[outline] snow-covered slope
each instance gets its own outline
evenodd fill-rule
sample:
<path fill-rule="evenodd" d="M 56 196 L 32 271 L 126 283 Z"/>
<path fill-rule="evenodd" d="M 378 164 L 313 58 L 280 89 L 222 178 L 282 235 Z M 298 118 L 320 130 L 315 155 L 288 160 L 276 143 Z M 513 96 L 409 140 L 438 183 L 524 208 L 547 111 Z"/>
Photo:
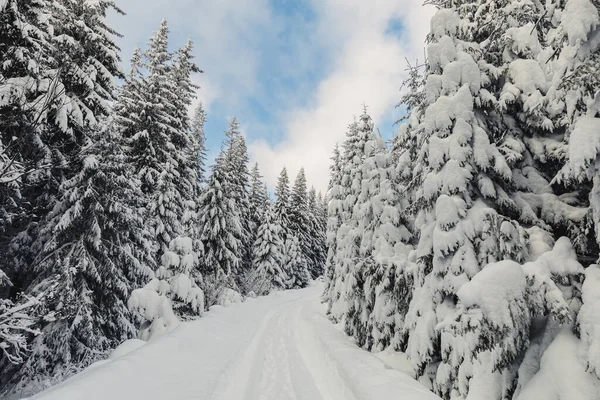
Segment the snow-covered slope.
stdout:
<path fill-rule="evenodd" d="M 220 307 L 214 308 L 199 320 L 182 324 L 172 332 L 140 347 L 136 345 L 129 346 L 133 351 L 127 353 L 127 349 L 120 349 L 121 356 L 95 365 L 61 384 L 34 397 L 43 400 L 162 399 L 276 400 L 299 399 L 316 400 L 370 400 L 374 399 L 433 400 L 439 399 L 404 373 L 391 369 L 374 355 L 359 349 L 341 332 L 326 319 L 319 298 L 324 287 L 318 284 L 302 290 L 280 292 L 226 308 Z"/>

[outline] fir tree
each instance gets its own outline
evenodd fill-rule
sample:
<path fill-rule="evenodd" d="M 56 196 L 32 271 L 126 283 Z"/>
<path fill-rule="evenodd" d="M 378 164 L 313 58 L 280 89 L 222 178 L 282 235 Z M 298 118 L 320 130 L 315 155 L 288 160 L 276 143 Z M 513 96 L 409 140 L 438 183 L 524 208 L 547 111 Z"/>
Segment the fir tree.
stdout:
<path fill-rule="evenodd" d="M 178 190 L 184 203 L 184 211 L 181 217 L 185 234 L 196 243 L 195 248 L 196 253 L 202 249 L 198 247 L 198 225 L 196 219 L 196 203 L 200 193 L 198 169 L 201 154 L 204 144 L 197 141 L 201 133 L 192 131 L 192 127 L 188 111 L 198 87 L 191 82 L 192 73 L 202 72 L 193 61 L 193 42 L 189 39 L 186 44 L 176 52 L 170 74 L 174 97 L 171 102 L 173 107 L 175 126 L 175 131 L 172 135 L 172 141 L 175 146 L 178 165 Z M 199 139 L 203 141 L 204 137 Z"/>
<path fill-rule="evenodd" d="M 273 207 L 268 207 L 265 211 L 264 219 L 258 230 L 256 240 L 253 247 L 253 269 L 249 276 L 249 280 L 248 285 L 249 289 L 258 295 L 265 295 L 275 290 L 282 290 L 286 288 L 286 282 L 288 278 L 283 268 L 284 257 L 282 253 L 283 243 L 280 235 L 281 229 L 274 213 Z"/>
<path fill-rule="evenodd" d="M 528 233 L 520 224 L 537 223 L 542 226 L 548 214 L 544 208 L 552 203 L 552 217 L 558 215 L 565 209 L 552 194 L 547 181 L 526 152 L 525 128 L 533 133 L 546 127 L 549 120 L 528 105 L 539 97 L 542 83 L 535 80 L 541 70 L 538 61 L 525 59 L 514 52 L 522 44 L 513 45 L 506 37 L 521 38 L 523 33 L 531 34 L 533 25 L 527 25 L 538 11 L 509 5 L 497 11 L 489 4 L 479 5 L 481 12 L 472 14 L 469 2 L 456 9 L 452 3 L 440 2 L 441 8 L 433 18 L 428 49 L 428 68 L 423 98 L 416 100 L 417 110 L 400 142 L 417 144 L 417 153 L 404 153 L 404 157 L 414 157 L 412 163 L 403 163 L 412 167 L 415 190 L 416 228 L 419 235 L 415 281 L 417 287 L 406 318 L 405 334 L 409 335 L 407 351 L 410 355 L 418 376 L 426 380 L 432 377 L 431 385 L 434 391 L 446 399 L 463 393 L 468 377 L 460 376 L 461 371 L 472 367 L 471 360 L 459 345 L 461 338 L 449 334 L 436 324 L 455 309 L 457 293 L 463 285 L 473 279 L 486 264 L 505 259 L 523 261 L 529 258 Z M 504 365 L 499 373 L 507 374 L 502 392 L 510 392 L 516 383 L 513 365 Z M 507 74 L 501 78 L 492 71 L 503 71 Z M 532 86 L 525 85 L 532 80 L 537 83 Z M 475 50 L 485 44 L 485 51 Z"/>
<path fill-rule="evenodd" d="M 310 244 L 310 254 L 314 264 L 316 271 L 319 271 L 317 277 L 324 273 L 326 259 L 325 236 L 325 230 L 323 224 L 322 211 L 320 201 L 317 197 L 316 190 L 312 186 L 308 193 L 308 205 L 307 209 L 308 213 L 308 236 Z"/>
<path fill-rule="evenodd" d="M 201 102 L 196 108 L 191 123 L 191 130 L 192 134 L 195 138 L 194 143 L 195 146 L 192 147 L 192 155 L 196 160 L 196 164 L 197 176 L 200 183 L 204 183 L 205 179 L 206 148 L 206 136 L 204 128 L 206 120 L 206 113 Z"/>
<path fill-rule="evenodd" d="M 133 318 L 125 305 L 131 289 L 142 284 L 152 273 L 149 267 L 154 265 L 152 246 L 136 201 L 139 185 L 135 180 L 131 180 L 119 135 L 109 128 L 92 136 L 97 142 L 81 155 L 78 174 L 61 185 L 62 195 L 54 208 L 45 219 L 39 237 L 41 251 L 34 260 L 33 267 L 36 277 L 28 291 L 42 303 L 40 314 L 46 316 L 38 323 L 42 334 L 36 337 L 32 346 L 33 351 L 23 365 L 11 378 L 11 384 L 19 386 L 47 384 L 51 379 L 59 379 L 99 359 L 125 339 L 133 337 L 136 331 Z"/>
<path fill-rule="evenodd" d="M 175 58 L 168 51 L 168 24 L 163 20 L 149 43 L 149 48 L 144 52 L 136 51 L 132 60 L 132 70 L 122 91 L 116 111 L 124 136 L 130 140 L 129 156 L 136 176 L 140 179 L 142 191 L 146 200 L 147 218 L 158 243 L 158 251 L 163 252 L 167 250 L 171 241 L 185 231 L 194 229 L 195 202 L 198 192 L 196 161 L 194 151 L 197 147 L 194 136 L 190 130 L 190 122 L 187 116 L 187 109 L 194 94 L 195 87 L 191 82 L 190 75 L 199 70 L 192 60 L 192 45 L 189 41 L 185 47 L 177 51 Z M 143 75 L 142 70 L 147 70 L 147 76 Z M 197 235 L 193 232 L 189 232 L 193 236 Z"/>
<path fill-rule="evenodd" d="M 199 221 L 201 228 L 200 237 L 204 249 L 203 272 L 204 276 L 211 275 L 217 283 L 223 283 L 235 287 L 233 280 L 238 272 L 241 263 L 240 250 L 243 245 L 240 239 L 242 230 L 239 213 L 232 199 L 227 198 L 224 183 L 230 179 L 227 175 L 227 171 L 222 171 L 218 163 L 213 169 L 206 188 L 200 198 Z"/>
<path fill-rule="evenodd" d="M 262 177 L 259 170 L 258 163 L 255 163 L 252 169 L 251 174 L 249 198 L 250 229 L 251 236 L 253 244 L 256 239 L 256 235 L 258 228 L 262 223 L 264 215 L 266 210 L 268 197 L 265 192 L 265 186 L 261 179 Z"/>
<path fill-rule="evenodd" d="M 239 239 L 241 242 L 241 246 L 238 250 L 238 256 L 241 262 L 237 277 L 238 283 L 243 287 L 242 283 L 244 274 L 248 272 L 251 266 L 252 254 L 252 231 L 250 210 L 249 187 L 250 174 L 248 170 L 248 154 L 245 140 L 240 131 L 237 119 L 234 116 L 230 121 L 228 130 L 226 132 L 226 147 L 222 162 L 223 167 L 229 180 L 223 182 L 226 196 L 232 200 L 239 216 L 239 221 L 241 228 Z"/>
<path fill-rule="evenodd" d="M 333 302 L 333 296 L 335 268 L 337 261 L 336 257 L 337 245 L 337 234 L 338 230 L 341 225 L 341 206 L 343 198 L 343 187 L 341 186 L 342 172 L 341 156 L 338 145 L 336 143 L 331 160 L 328 194 L 324 197 L 328 199 L 326 211 L 327 219 L 327 229 L 326 236 L 327 256 L 325 270 L 325 283 L 324 296 L 328 304 L 328 315 L 331 311 L 331 307 Z"/>
<path fill-rule="evenodd" d="M 282 227 L 286 230 L 290 227 L 290 217 L 291 213 L 289 204 L 290 200 L 289 178 L 285 166 L 280 173 L 275 190 L 275 195 L 276 199 L 274 205 L 276 215 L 279 220 Z M 284 236 L 286 236 L 287 232 L 284 232 Z"/>
<path fill-rule="evenodd" d="M 331 301 L 330 314 L 334 320 L 339 321 L 348 310 L 347 296 L 354 291 L 360 291 L 364 282 L 355 281 L 352 276 L 351 270 L 357 268 L 356 263 L 358 259 L 361 234 L 357 228 L 357 219 L 353 219 L 353 212 L 362 184 L 362 171 L 365 154 L 365 147 L 368 141 L 373 139 L 373 122 L 365 110 L 359 120 L 350 125 L 344 145 L 344 153 L 342 162 L 343 168 L 341 178 L 341 203 L 338 211 L 341 222 L 336 239 L 336 261 L 329 301 Z"/>
<path fill-rule="evenodd" d="M 310 279 L 310 275 L 306 261 L 303 256 L 298 238 L 292 233 L 288 233 L 288 236 L 285 242 L 284 251 L 285 251 L 283 265 L 283 269 L 289 279 L 286 282 L 286 288 L 293 289 L 299 289 L 308 286 Z"/>
<path fill-rule="evenodd" d="M 308 205 L 308 195 L 306 183 L 306 179 L 303 168 L 301 168 L 294 183 L 289 202 L 290 215 L 289 215 L 291 232 L 298 238 L 302 252 L 302 256 L 306 260 L 309 271 L 313 279 L 320 275 L 322 272 L 314 256 L 312 246 L 310 234 L 310 220 Z"/>

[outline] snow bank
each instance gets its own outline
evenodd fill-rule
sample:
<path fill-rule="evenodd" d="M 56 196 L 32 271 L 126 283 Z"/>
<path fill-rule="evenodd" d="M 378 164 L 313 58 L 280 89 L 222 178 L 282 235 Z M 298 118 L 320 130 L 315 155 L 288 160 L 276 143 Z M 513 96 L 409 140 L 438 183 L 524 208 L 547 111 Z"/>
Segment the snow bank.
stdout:
<path fill-rule="evenodd" d="M 230 288 L 226 288 L 219 297 L 217 304 L 221 306 L 226 307 L 230 306 L 234 304 L 241 303 L 243 302 L 243 296 L 238 292 Z"/>
<path fill-rule="evenodd" d="M 597 265 L 591 265 L 586 270 L 586 277 L 582 289 L 583 304 L 578 315 L 578 323 L 581 340 L 581 345 L 579 351 L 580 358 L 586 367 L 586 370 L 600 378 L 600 267 Z"/>
<path fill-rule="evenodd" d="M 314 303 L 311 307 L 307 307 L 303 312 L 301 317 L 300 334 L 304 339 L 301 343 L 301 351 L 305 356 L 305 361 L 323 395 L 324 399 L 362 400 L 383 399 L 390 400 L 394 399 L 411 400 L 439 400 L 439 398 L 407 374 L 393 369 L 374 354 L 361 350 L 354 344 L 352 339 L 339 330 L 334 328 L 324 314 L 323 308 L 321 304 Z M 385 358 L 386 352 L 379 356 Z"/>
<path fill-rule="evenodd" d="M 600 399 L 600 381 L 593 375 L 587 372 L 584 367 L 577 358 L 579 341 L 572 333 L 568 327 L 558 335 L 542 356 L 540 369 L 515 400 L 595 400 Z"/>
<path fill-rule="evenodd" d="M 138 349 L 147 343 L 143 340 L 137 339 L 131 339 L 122 343 L 114 349 L 111 353 L 109 357 L 110 360 L 114 360 L 132 352 Z"/>

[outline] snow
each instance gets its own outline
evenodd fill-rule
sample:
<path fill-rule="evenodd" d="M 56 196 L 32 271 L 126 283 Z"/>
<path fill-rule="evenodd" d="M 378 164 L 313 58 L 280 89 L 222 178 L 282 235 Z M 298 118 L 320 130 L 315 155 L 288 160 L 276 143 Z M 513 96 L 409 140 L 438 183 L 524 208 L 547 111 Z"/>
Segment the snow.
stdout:
<path fill-rule="evenodd" d="M 598 10 L 590 0 L 570 0 L 566 2 L 564 11 L 561 18 L 561 24 L 565 30 L 569 40 L 569 43 L 572 47 L 587 40 L 588 33 L 597 27 L 600 22 Z"/>
<path fill-rule="evenodd" d="M 112 351 L 109 357 L 110 360 L 114 360 L 124 356 L 140 348 L 148 342 L 139 339 L 131 339 L 122 343 L 116 348 Z"/>
<path fill-rule="evenodd" d="M 459 19 L 457 15 L 453 10 L 447 9 L 441 9 L 432 17 L 431 22 L 431 32 L 436 39 L 438 39 L 445 35 L 455 36 L 457 32 L 459 23 Z"/>
<path fill-rule="evenodd" d="M 393 369 L 392 355 L 385 355 L 385 363 L 375 355 L 357 348 L 349 338 L 327 320 L 320 300 L 323 284 L 314 284 L 307 289 L 279 292 L 226 308 L 214 308 L 201 319 L 180 324 L 175 330 L 143 346 L 138 342 L 125 342 L 115 356 L 34 397 L 43 400 L 81 400 L 126 399 L 130 400 L 177 399 L 246 399 L 369 400 L 373 399 L 432 400 L 439 399 L 405 373 Z"/>
<path fill-rule="evenodd" d="M 597 265 L 591 265 L 586 270 L 586 277 L 582 289 L 582 294 L 583 304 L 579 313 L 578 318 L 581 340 L 581 345 L 579 351 L 580 358 L 584 363 L 588 372 L 594 373 L 600 378 L 600 267 Z"/>
<path fill-rule="evenodd" d="M 537 32 L 533 23 L 528 23 L 519 27 L 508 28 L 505 34 L 507 38 L 511 39 L 513 43 L 512 48 L 514 53 L 526 55 L 530 54 L 535 55 L 539 53 L 541 49 Z"/>
<path fill-rule="evenodd" d="M 218 305 L 225 307 L 235 304 L 240 303 L 244 300 L 243 299 L 242 295 L 238 292 L 234 290 L 229 288 L 225 288 L 221 294 L 218 300 Z"/>
<path fill-rule="evenodd" d="M 526 285 L 526 278 L 520 265 L 514 261 L 508 260 L 504 260 L 496 263 L 489 264 L 482 269 L 471 281 L 464 285 L 458 290 L 457 295 L 464 307 L 468 309 L 472 307 L 478 306 L 484 314 L 491 320 L 493 325 L 500 327 L 506 326 L 513 327 L 512 321 L 514 316 L 511 312 L 511 301 L 515 301 L 523 298 Z"/>
<path fill-rule="evenodd" d="M 597 400 L 600 396 L 600 381 L 593 375 L 585 371 L 584 367 L 577 358 L 577 349 L 579 342 L 569 328 L 565 328 L 558 335 L 542 356 L 540 370 L 525 387 L 515 400 Z"/>
<path fill-rule="evenodd" d="M 600 149 L 600 135 L 598 135 L 600 124 L 600 119 L 596 118 L 592 115 L 585 115 L 578 120 L 575 124 L 570 138 L 569 149 L 569 156 L 568 167 L 575 176 L 587 176 L 581 173 L 586 171 L 591 162 L 595 160 Z"/>

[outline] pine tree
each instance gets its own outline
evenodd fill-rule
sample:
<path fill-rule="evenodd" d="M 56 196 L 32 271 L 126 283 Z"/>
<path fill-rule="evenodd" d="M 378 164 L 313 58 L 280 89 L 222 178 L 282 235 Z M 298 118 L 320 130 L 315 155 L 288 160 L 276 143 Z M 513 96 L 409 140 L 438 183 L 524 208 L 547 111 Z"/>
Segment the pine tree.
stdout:
<path fill-rule="evenodd" d="M 398 349 L 403 347 L 406 338 L 403 334 L 403 323 L 412 295 L 412 284 L 409 270 L 414 266 L 409 260 L 412 235 L 409 218 L 406 214 L 408 203 L 405 187 L 398 184 L 394 154 L 388 151 L 386 144 L 381 137 L 377 136 L 367 144 L 364 165 L 361 191 L 354 211 L 358 219 L 358 227 L 364 231 L 361 241 L 360 250 L 363 266 L 358 270 L 359 276 L 355 279 L 364 281 L 364 299 L 357 299 L 355 322 L 349 329 L 356 332 L 357 337 L 364 339 L 363 345 L 368 348 L 383 349 L 389 346 Z"/>
<path fill-rule="evenodd" d="M 327 255 L 325 271 L 325 283 L 324 296 L 328 307 L 326 312 L 330 315 L 334 297 L 333 293 L 335 280 L 335 267 L 337 263 L 336 253 L 337 249 L 337 234 L 342 222 L 341 217 L 341 207 L 343 198 L 342 175 L 342 170 L 341 155 L 337 143 L 333 151 L 330 168 L 330 176 L 327 195 L 325 196 L 328 200 L 326 209 L 327 221 L 326 243 L 327 249 Z"/>
<path fill-rule="evenodd" d="M 363 176 L 362 171 L 365 154 L 365 146 L 374 137 L 372 120 L 365 109 L 359 120 L 350 125 L 344 145 L 344 153 L 342 161 L 342 172 L 340 185 L 341 199 L 338 211 L 341 224 L 337 231 L 336 241 L 335 266 L 329 300 L 331 304 L 330 313 L 333 320 L 338 321 L 346 315 L 352 313 L 349 309 L 348 295 L 361 290 L 364 283 L 354 280 L 351 271 L 357 267 L 361 234 L 357 228 L 357 219 L 353 219 L 353 211 L 361 188 Z"/>
<path fill-rule="evenodd" d="M 204 183 L 205 179 L 206 147 L 206 136 L 204 128 L 206 120 L 206 115 L 202 103 L 200 103 L 195 110 L 191 123 L 191 130 L 192 134 L 195 138 L 194 143 L 196 145 L 192 147 L 192 154 L 196 160 L 196 164 L 197 176 L 200 183 Z"/>
<path fill-rule="evenodd" d="M 568 136 L 568 144 L 566 161 L 555 178 L 555 182 L 566 186 L 577 194 L 575 198 L 578 204 L 588 207 L 588 211 L 584 218 L 571 224 L 569 235 L 577 246 L 580 259 L 596 261 L 600 242 L 600 181 L 597 170 L 599 146 L 595 136 L 595 127 L 599 119 L 600 105 L 598 94 L 600 82 L 596 71 L 600 63 L 600 53 L 597 47 L 593 45 L 594 29 L 600 22 L 598 5 L 588 0 L 579 2 L 552 2 L 552 7 L 548 8 L 548 19 L 556 23 L 548 32 L 548 41 L 552 56 L 546 62 L 552 74 L 551 86 L 547 94 L 547 112 L 559 132 L 562 127 Z"/>
<path fill-rule="evenodd" d="M 324 271 L 326 259 L 325 236 L 325 229 L 323 229 L 322 220 L 320 201 L 318 200 L 315 188 L 312 186 L 308 193 L 308 205 L 307 209 L 308 223 L 308 237 L 310 244 L 310 255 L 313 260 L 315 270 L 319 271 L 318 276 L 322 275 Z"/>
<path fill-rule="evenodd" d="M 7 254 L 6 248 L 12 237 L 14 228 L 26 226 L 30 217 L 25 216 L 22 193 L 26 184 L 45 172 L 31 173 L 44 162 L 38 154 L 44 151 L 48 144 L 40 136 L 48 108 L 41 105 L 55 106 L 54 96 L 52 89 L 44 90 L 38 83 L 49 82 L 51 78 L 49 69 L 53 67 L 51 63 L 51 23 L 43 16 L 49 5 L 46 1 L 19 2 L 12 0 L 0 4 L 0 51 L 3 56 L 3 61 L 0 72 L 0 178 L 4 183 L 0 189 L 0 244 L 3 248 L 2 254 Z M 9 261 L 1 260 L 2 264 L 6 267 Z M 47 59 L 45 63 L 38 62 Z"/>
<path fill-rule="evenodd" d="M 223 157 L 223 167 L 229 180 L 223 182 L 225 195 L 233 201 L 234 206 L 238 212 L 241 229 L 239 239 L 241 242 L 241 246 L 238 251 L 238 255 L 241 263 L 236 277 L 239 286 L 243 288 L 243 284 L 244 276 L 250 269 L 252 261 L 252 232 L 250 210 L 249 187 L 250 174 L 248 170 L 248 154 L 245 140 L 240 131 L 238 120 L 234 117 L 230 120 L 228 130 L 225 132 L 226 136 L 226 148 Z"/>
<path fill-rule="evenodd" d="M 175 146 L 178 165 L 178 190 L 184 202 L 184 213 L 182 217 L 183 229 L 186 235 L 195 242 L 195 252 L 202 250 L 198 246 L 198 231 L 196 216 L 196 203 L 200 193 L 198 170 L 200 152 L 204 143 L 200 144 L 197 140 L 201 133 L 192 131 L 192 126 L 188 111 L 198 87 L 191 82 L 192 73 L 202 72 L 194 62 L 192 53 L 193 47 L 192 41 L 188 40 L 186 44 L 176 52 L 170 74 L 174 97 L 171 102 L 173 106 L 174 118 L 176 131 L 172 136 L 172 141 Z"/>
<path fill-rule="evenodd" d="M 265 295 L 275 290 L 282 290 L 286 288 L 286 282 L 288 278 L 283 268 L 284 257 L 282 253 L 283 243 L 280 235 L 281 229 L 272 206 L 266 209 L 263 221 L 258 230 L 256 240 L 253 247 L 253 269 L 249 276 L 248 288 L 258 295 Z"/>
<path fill-rule="evenodd" d="M 124 135 L 130 142 L 129 156 L 136 176 L 141 180 L 141 188 L 146 200 L 147 219 L 158 242 L 157 255 L 167 250 L 171 241 L 185 231 L 194 230 L 195 201 L 198 195 L 197 162 L 194 151 L 197 147 L 187 114 L 187 109 L 194 95 L 195 86 L 191 82 L 191 74 L 199 70 L 192 60 L 192 45 L 190 41 L 173 56 L 168 50 L 169 29 L 164 19 L 152 38 L 146 51 L 136 51 L 132 60 L 132 70 L 121 93 L 116 109 L 117 117 Z M 147 77 L 142 73 L 147 70 Z M 189 232 L 193 236 L 197 235 L 193 232 Z"/>
<path fill-rule="evenodd" d="M 266 210 L 268 197 L 265 192 L 265 186 L 261 179 L 262 177 L 259 170 L 258 163 L 255 163 L 252 169 L 250 182 L 249 203 L 250 227 L 250 232 L 253 244 L 256 239 L 256 235 L 258 228 L 262 223 L 264 215 Z"/>
<path fill-rule="evenodd" d="M 501 260 L 525 261 L 529 258 L 528 233 L 521 225 L 534 223 L 546 228 L 546 218 L 559 218 L 566 208 L 552 192 L 547 179 L 538 171 L 527 149 L 536 147 L 524 137 L 525 130 L 535 134 L 548 127 L 548 120 L 531 106 L 540 99 L 544 84 L 539 62 L 516 54 L 534 41 L 523 43 L 516 40 L 534 32 L 536 14 L 541 15 L 534 5 L 513 6 L 465 2 L 461 7 L 440 1 L 440 9 L 433 18 L 428 49 L 428 67 L 423 98 L 416 100 L 418 109 L 399 143 L 416 143 L 417 153 L 400 155 L 414 157 L 411 163 L 415 190 L 414 206 L 417 211 L 415 225 L 419 238 L 415 279 L 416 287 L 403 330 L 408 337 L 408 350 L 417 375 L 430 383 L 434 391 L 446 399 L 465 394 L 468 378 L 460 372 L 472 367 L 471 359 L 461 346 L 462 337 L 449 334 L 438 323 L 455 310 L 458 290 L 477 275 L 483 266 Z M 504 393 L 514 390 L 516 365 L 504 365 L 499 373 L 506 374 Z M 470 7 L 476 5 L 481 12 L 473 13 Z M 541 236 L 550 236 L 541 230 Z"/>
<path fill-rule="evenodd" d="M 284 167 L 280 173 L 275 191 L 276 200 L 274 205 L 275 213 L 280 222 L 281 226 L 287 231 L 290 225 L 290 217 L 291 213 L 290 208 L 290 197 L 289 180 L 286 167 Z M 287 237 L 287 232 L 284 232 L 284 237 Z"/>
<path fill-rule="evenodd" d="M 266 183 L 264 183 L 262 188 L 262 192 L 261 197 L 263 201 L 261 207 L 263 210 L 267 208 L 271 202 L 269 192 Z"/>
<path fill-rule="evenodd" d="M 303 256 L 298 238 L 292 233 L 288 233 L 285 243 L 284 250 L 285 251 L 283 263 L 283 269 L 288 278 L 285 283 L 287 289 L 299 289 L 308 286 L 310 279 L 310 275 L 307 263 Z"/>
<path fill-rule="evenodd" d="M 294 183 L 289 202 L 289 211 L 290 231 L 298 238 L 303 257 L 306 261 L 310 274 L 313 279 L 319 276 L 322 272 L 314 256 L 312 246 L 310 234 L 310 220 L 308 205 L 308 196 L 306 183 L 306 179 L 303 168 L 301 168 Z"/>
<path fill-rule="evenodd" d="M 234 201 L 226 196 L 225 183 L 230 179 L 218 163 L 214 167 L 206 188 L 200 198 L 199 223 L 201 227 L 200 238 L 204 247 L 203 276 L 214 278 L 216 284 L 223 284 L 235 288 L 234 280 L 239 270 L 241 261 L 240 252 L 243 245 L 240 239 L 242 230 L 239 213 L 235 206 Z M 213 305 L 207 300 L 207 306 Z"/>
<path fill-rule="evenodd" d="M 136 331 L 133 318 L 126 306 L 126 301 L 132 289 L 142 284 L 152 273 L 151 268 L 154 264 L 152 243 L 136 204 L 139 183 L 130 178 L 122 141 L 110 126 L 94 134 L 95 144 L 88 147 L 77 164 L 79 172 L 61 185 L 62 195 L 54 208 L 44 220 L 39 238 L 41 251 L 34 260 L 33 267 L 36 277 L 28 291 L 41 302 L 40 314 L 46 316 L 39 322 L 41 334 L 35 338 L 30 356 L 20 369 L 11 378 L 11 385 L 18 387 L 42 385 L 65 376 L 99 359 L 125 339 L 133 337 Z"/>

